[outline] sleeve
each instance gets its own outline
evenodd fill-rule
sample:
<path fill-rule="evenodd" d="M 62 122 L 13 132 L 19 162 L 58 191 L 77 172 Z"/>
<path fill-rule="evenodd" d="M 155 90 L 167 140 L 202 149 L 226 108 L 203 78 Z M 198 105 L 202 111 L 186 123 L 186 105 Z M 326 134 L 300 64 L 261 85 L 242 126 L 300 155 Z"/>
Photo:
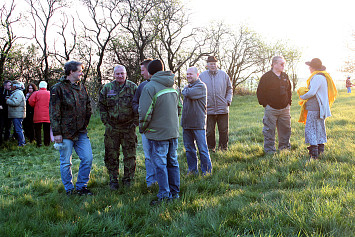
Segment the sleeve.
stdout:
<path fill-rule="evenodd" d="M 84 90 L 86 94 L 87 98 L 86 105 L 86 111 L 85 126 L 86 128 L 89 124 L 89 122 L 92 114 L 92 110 L 90 98 L 87 92 L 87 90 L 85 86 L 84 85 Z"/>
<path fill-rule="evenodd" d="M 227 86 L 226 91 L 226 97 L 225 97 L 228 104 L 229 105 L 231 105 L 232 100 L 233 96 L 233 90 L 231 82 L 229 77 L 226 73 Z"/>
<path fill-rule="evenodd" d="M 287 76 L 289 87 L 289 92 L 288 90 L 289 96 L 288 94 L 289 98 L 287 99 L 289 99 L 289 103 L 291 106 L 292 102 L 292 88 L 291 83 L 288 77 L 289 76 Z"/>
<path fill-rule="evenodd" d="M 139 128 L 144 132 L 147 128 L 151 120 L 151 117 L 154 109 L 153 98 L 154 94 L 153 96 L 146 86 L 144 87 L 141 94 L 139 101 L 139 106 L 138 110 L 139 114 Z"/>
<path fill-rule="evenodd" d="M 265 76 L 262 76 L 259 83 L 257 90 L 257 96 L 259 104 L 263 106 L 264 108 L 268 104 L 265 96 L 266 85 L 266 81 Z"/>
<path fill-rule="evenodd" d="M 183 104 L 182 101 L 180 93 L 178 91 L 177 95 L 178 93 L 178 107 L 177 105 L 178 112 L 179 117 L 182 113 Z"/>
<path fill-rule="evenodd" d="M 7 99 L 6 103 L 11 106 L 15 107 L 20 105 L 23 98 L 23 96 L 21 96 L 16 92 L 14 93 Z"/>
<path fill-rule="evenodd" d="M 320 82 L 321 80 L 319 79 L 322 79 L 317 77 L 324 77 L 322 76 L 315 75 L 311 80 L 310 83 L 310 90 L 305 94 L 299 97 L 302 98 L 300 99 L 306 100 L 314 96 L 318 90 L 321 84 Z"/>
<path fill-rule="evenodd" d="M 61 129 L 61 95 L 62 97 L 60 90 L 57 86 L 54 86 L 51 90 L 49 109 L 50 116 L 50 120 L 53 133 L 54 136 L 60 135 L 62 134 Z"/>
<path fill-rule="evenodd" d="M 133 98 L 132 102 L 132 106 L 134 113 L 138 114 L 139 100 L 141 94 L 141 90 L 142 90 L 140 86 L 138 86 L 138 87 Z"/>
<path fill-rule="evenodd" d="M 188 98 L 192 100 L 197 100 L 206 97 L 206 87 L 201 83 L 200 83 L 191 87 L 189 86 L 185 88 L 182 90 L 182 94 L 183 96 Z"/>
<path fill-rule="evenodd" d="M 106 125 L 107 121 L 108 114 L 107 113 L 107 109 L 106 92 L 106 88 L 105 86 L 101 89 L 99 97 L 99 108 L 101 121 Z"/>
<path fill-rule="evenodd" d="M 35 107 L 35 106 L 37 99 L 37 91 L 33 93 L 32 94 L 28 100 L 29 103 L 31 107 Z"/>

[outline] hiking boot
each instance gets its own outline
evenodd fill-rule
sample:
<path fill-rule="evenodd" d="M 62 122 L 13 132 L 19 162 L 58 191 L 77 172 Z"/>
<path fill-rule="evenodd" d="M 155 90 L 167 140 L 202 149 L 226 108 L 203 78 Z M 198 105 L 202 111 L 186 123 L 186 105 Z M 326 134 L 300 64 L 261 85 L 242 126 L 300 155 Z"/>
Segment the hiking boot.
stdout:
<path fill-rule="evenodd" d="M 94 194 L 88 189 L 86 188 L 88 187 L 85 187 L 79 190 L 76 190 L 77 194 L 80 196 L 89 195 L 90 196 Z"/>
<path fill-rule="evenodd" d="M 323 152 L 324 154 L 324 144 L 318 144 L 318 156 L 320 156 Z"/>
<path fill-rule="evenodd" d="M 309 150 L 309 154 L 311 159 L 318 159 L 318 146 L 316 145 L 312 145 L 306 148 Z"/>

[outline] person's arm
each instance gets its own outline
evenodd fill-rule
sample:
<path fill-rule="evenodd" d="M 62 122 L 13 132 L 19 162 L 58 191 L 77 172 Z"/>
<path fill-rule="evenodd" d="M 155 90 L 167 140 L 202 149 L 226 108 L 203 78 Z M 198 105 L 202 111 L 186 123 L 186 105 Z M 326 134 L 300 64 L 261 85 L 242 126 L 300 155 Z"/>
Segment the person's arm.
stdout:
<path fill-rule="evenodd" d="M 292 92 L 291 83 L 287 74 L 286 74 L 288 85 L 288 89 L 289 87 L 288 91 L 288 95 L 289 105 L 293 104 L 292 103 Z"/>
<path fill-rule="evenodd" d="M 138 87 L 133 98 L 132 103 L 132 108 L 135 114 L 138 114 L 139 100 L 141 93 L 142 89 L 141 85 L 142 85 L 141 83 L 139 87 L 138 85 Z"/>
<path fill-rule="evenodd" d="M 91 102 L 88 94 L 87 91 L 86 87 L 84 85 L 84 91 L 86 94 L 87 99 L 86 104 L 86 111 L 85 126 L 86 127 L 88 126 L 92 113 L 92 111 Z"/>
<path fill-rule="evenodd" d="M 324 76 L 318 75 L 316 75 L 311 79 L 310 84 L 310 90 L 305 94 L 299 97 L 302 98 L 300 99 L 306 100 L 314 96 L 318 90 L 321 84 L 322 79 L 323 81 Z"/>
<path fill-rule="evenodd" d="M 23 98 L 23 96 L 19 95 L 18 91 L 17 91 L 13 93 L 6 101 L 7 104 L 14 107 L 19 106 Z"/>
<path fill-rule="evenodd" d="M 51 90 L 49 108 L 49 110 L 50 120 L 55 143 L 56 142 L 62 142 L 61 122 L 61 99 L 62 95 L 59 88 L 55 85 Z"/>
<path fill-rule="evenodd" d="M 199 83 L 192 86 L 188 85 L 182 90 L 182 94 L 183 96 L 192 100 L 195 100 L 200 99 L 206 97 L 206 88 L 203 83 Z"/>
<path fill-rule="evenodd" d="M 153 96 L 155 96 L 150 93 L 153 93 L 149 91 L 147 87 L 144 87 L 141 94 L 139 101 L 139 110 L 138 108 L 139 116 L 139 125 L 140 129 L 144 132 L 147 128 L 151 120 L 151 117 L 154 109 L 153 100 Z"/>
<path fill-rule="evenodd" d="M 266 96 L 265 95 L 266 85 L 267 85 L 266 81 L 265 76 L 262 76 L 259 83 L 257 90 L 257 96 L 259 104 L 263 106 L 264 107 L 266 107 L 268 103 L 267 102 Z"/>
<path fill-rule="evenodd" d="M 107 109 L 106 92 L 106 87 L 103 87 L 100 92 L 99 99 L 99 108 L 101 121 L 102 121 L 105 126 L 107 122 L 108 112 L 107 114 Z"/>
<path fill-rule="evenodd" d="M 35 106 L 37 99 L 37 90 L 35 93 L 34 91 L 30 97 L 29 97 L 28 101 L 31 107 L 35 107 Z"/>
<path fill-rule="evenodd" d="M 233 88 L 229 77 L 226 73 L 227 86 L 226 91 L 226 95 L 225 97 L 228 104 L 228 106 L 230 106 L 232 102 L 233 96 Z"/>

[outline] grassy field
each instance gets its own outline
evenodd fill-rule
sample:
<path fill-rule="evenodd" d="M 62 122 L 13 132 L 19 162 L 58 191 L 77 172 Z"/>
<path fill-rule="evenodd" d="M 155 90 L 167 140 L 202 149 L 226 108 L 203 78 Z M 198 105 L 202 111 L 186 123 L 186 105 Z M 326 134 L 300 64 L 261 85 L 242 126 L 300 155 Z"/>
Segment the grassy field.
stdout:
<path fill-rule="evenodd" d="M 186 176 L 187 166 L 181 137 L 179 140 L 179 157 L 181 176 L 181 199 L 158 207 L 150 207 L 149 202 L 159 190 L 147 191 L 145 184 L 144 157 L 141 144 L 138 146 L 136 178 L 132 188 L 123 188 L 115 192 L 110 191 L 108 185 L 108 175 L 103 162 L 104 152 L 103 136 L 104 128 L 97 115 L 92 118 L 89 127 L 89 134 L 93 148 L 94 160 L 89 187 L 96 195 L 88 197 L 73 196 L 67 197 L 60 178 L 58 152 L 52 147 L 37 148 L 32 144 L 19 149 L 14 141 L 0 148 L 0 236 L 355 236 L 355 103 L 355 93 L 349 95 L 342 90 L 332 109 L 333 116 L 326 121 L 328 138 L 325 153 L 320 161 L 309 161 L 304 136 L 304 125 L 298 123 L 299 107 L 297 98 L 294 94 L 291 110 L 292 122 L 291 151 L 285 151 L 271 155 L 264 155 L 263 150 L 262 122 L 263 108 L 259 106 L 255 96 L 235 96 L 231 107 L 230 118 L 230 145 L 228 151 L 211 154 L 213 173 L 207 176 Z M 73 171 L 75 178 L 78 171 L 79 158 L 73 155 Z"/>

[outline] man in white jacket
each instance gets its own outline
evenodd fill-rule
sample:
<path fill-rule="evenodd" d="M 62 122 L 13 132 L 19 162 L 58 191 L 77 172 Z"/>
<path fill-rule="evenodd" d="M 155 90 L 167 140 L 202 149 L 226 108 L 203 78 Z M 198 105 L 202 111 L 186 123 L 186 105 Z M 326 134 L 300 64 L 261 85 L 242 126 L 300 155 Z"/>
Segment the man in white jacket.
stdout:
<path fill-rule="evenodd" d="M 227 150 L 228 146 L 229 115 L 229 107 L 232 101 L 233 93 L 232 85 L 228 75 L 224 71 L 217 69 L 217 59 L 213 56 L 209 56 L 207 60 L 207 68 L 209 69 L 201 73 L 200 76 L 201 81 L 205 83 L 207 87 L 207 130 L 206 132 L 208 148 L 214 153 L 216 145 L 215 136 L 215 128 L 217 122 L 219 133 L 219 149 L 223 150 Z"/>

